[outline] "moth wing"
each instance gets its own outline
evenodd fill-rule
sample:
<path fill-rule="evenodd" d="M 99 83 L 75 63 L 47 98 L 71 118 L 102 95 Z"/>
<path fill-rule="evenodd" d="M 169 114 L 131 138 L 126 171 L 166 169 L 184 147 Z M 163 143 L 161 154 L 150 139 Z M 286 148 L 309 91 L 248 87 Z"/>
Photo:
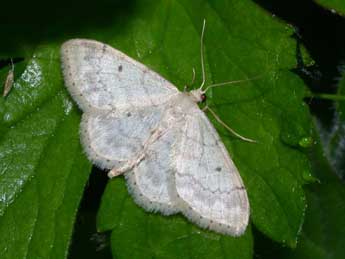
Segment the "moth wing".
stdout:
<path fill-rule="evenodd" d="M 185 216 L 200 226 L 206 228 L 219 232 L 235 236 L 241 235 L 245 230 L 248 223 L 249 215 L 249 204 L 246 191 L 238 171 L 236 168 L 218 134 L 204 113 L 199 109 L 187 115 L 187 121 L 181 141 L 176 147 L 176 162 L 175 185 L 177 194 L 179 198 L 177 205 Z"/>
<path fill-rule="evenodd" d="M 174 145 L 181 139 L 182 134 L 180 125 L 176 124 L 172 128 L 168 128 L 159 139 L 149 146 L 145 157 L 132 172 L 127 172 L 125 176 L 128 188 L 137 203 L 142 207 L 149 211 L 158 211 L 165 215 L 170 215 L 178 212 L 179 208 L 176 205 L 176 198 L 172 196 L 176 193 L 174 190 L 174 173 L 175 175 L 174 157 L 172 153 Z"/>
<path fill-rule="evenodd" d="M 145 141 L 149 138 L 153 131 L 159 124 L 164 110 L 164 106 L 158 107 L 149 107 L 145 109 L 132 109 L 131 111 L 118 113 L 111 112 L 105 113 L 84 113 L 82 119 L 80 130 L 81 130 L 81 140 L 85 150 L 90 160 L 100 167 L 110 169 L 122 167 L 142 152 Z"/>
<path fill-rule="evenodd" d="M 140 63 L 108 45 L 93 40 L 79 39 L 73 39 L 64 43 L 61 48 L 61 56 L 63 72 L 66 85 L 72 95 L 82 110 L 86 111 L 91 110 L 126 110 L 133 107 L 137 108 L 158 105 L 163 103 L 170 99 L 170 97 L 178 92 L 177 88 L 159 75 Z"/>

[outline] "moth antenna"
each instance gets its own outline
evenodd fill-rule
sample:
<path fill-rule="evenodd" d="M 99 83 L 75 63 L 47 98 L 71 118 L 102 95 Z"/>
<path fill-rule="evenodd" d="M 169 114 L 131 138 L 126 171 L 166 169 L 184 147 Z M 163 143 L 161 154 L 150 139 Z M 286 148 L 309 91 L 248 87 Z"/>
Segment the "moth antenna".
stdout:
<path fill-rule="evenodd" d="M 205 73 L 204 58 L 204 43 L 203 45 L 204 34 L 206 23 L 206 19 L 203 20 L 203 24 L 202 31 L 200 41 L 200 55 L 201 61 L 202 77 L 202 82 L 199 88 L 200 89 L 202 89 L 205 83 L 206 79 Z"/>
<path fill-rule="evenodd" d="M 263 76 L 261 75 L 257 76 L 252 78 L 239 80 L 230 81 L 219 83 L 214 84 L 207 86 L 204 92 L 206 92 L 210 89 L 215 87 L 227 85 L 239 83 L 255 80 Z"/>

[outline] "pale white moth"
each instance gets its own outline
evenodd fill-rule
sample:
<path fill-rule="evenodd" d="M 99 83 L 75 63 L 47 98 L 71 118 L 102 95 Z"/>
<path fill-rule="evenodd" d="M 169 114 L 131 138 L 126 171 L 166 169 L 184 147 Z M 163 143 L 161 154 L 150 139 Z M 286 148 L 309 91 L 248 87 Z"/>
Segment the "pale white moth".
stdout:
<path fill-rule="evenodd" d="M 4 85 L 3 92 L 3 97 L 6 97 L 9 93 L 12 88 L 14 81 L 14 66 L 12 58 L 11 60 L 11 68 L 8 72 Z"/>
<path fill-rule="evenodd" d="M 205 100 L 205 93 L 212 87 L 249 80 L 242 80 L 210 85 L 204 88 L 205 76 L 203 49 L 204 22 L 201 39 L 201 58 L 203 81 L 200 87 L 189 92 L 181 92 L 171 83 L 147 67 L 108 45 L 93 40 L 81 39 L 73 39 L 64 43 L 61 49 L 62 68 L 66 86 L 83 113 L 80 129 L 81 140 L 87 155 L 92 162 L 103 169 L 110 169 L 108 176 L 113 177 L 124 174 L 129 191 L 138 205 L 149 211 L 159 212 L 165 215 L 183 213 L 187 218 L 201 227 L 225 234 L 236 236 L 243 234 L 247 226 L 250 212 L 247 194 L 239 173 L 229 155 L 217 132 L 203 111 L 208 110 L 223 125 L 238 137 L 246 141 L 253 141 L 239 135 L 221 121 L 207 105 L 202 111 L 197 104 Z"/>

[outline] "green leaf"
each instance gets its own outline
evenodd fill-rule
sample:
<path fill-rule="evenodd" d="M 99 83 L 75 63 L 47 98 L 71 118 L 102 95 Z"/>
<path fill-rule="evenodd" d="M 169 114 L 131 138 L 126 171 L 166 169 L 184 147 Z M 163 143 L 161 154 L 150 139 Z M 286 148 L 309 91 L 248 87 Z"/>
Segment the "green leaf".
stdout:
<path fill-rule="evenodd" d="M 95 33 L 92 37 L 109 43 L 150 67 L 171 81 L 181 89 L 190 80 L 192 68 L 197 68 L 197 84 L 201 82 L 199 54 L 200 34 L 203 18 L 207 20 L 205 40 L 206 62 L 208 83 L 250 78 L 260 75 L 261 78 L 236 86 L 215 88 L 209 95 L 210 103 L 225 122 L 243 135 L 257 140 L 258 144 L 246 143 L 229 134 L 210 117 L 219 132 L 243 178 L 249 195 L 251 207 L 251 219 L 258 229 L 273 239 L 294 248 L 303 221 L 306 205 L 302 185 L 311 180 L 309 164 L 304 149 L 311 140 L 310 119 L 308 109 L 302 100 L 304 96 L 304 83 L 289 70 L 295 67 L 295 43 L 291 37 L 293 31 L 286 25 L 276 20 L 250 1 L 178 1 L 160 2 L 140 1 L 131 13 L 132 21 L 112 27 L 111 31 L 118 32 L 113 35 L 106 30 L 102 33 Z M 195 235 L 208 247 L 212 247 L 214 236 L 221 240 L 225 239 L 234 246 L 240 245 L 251 250 L 250 227 L 243 239 L 229 238 L 199 229 L 186 237 L 185 243 L 179 239 L 189 228 L 198 229 L 187 224 L 178 217 L 163 217 L 147 213 L 130 202 L 126 191 L 121 189 L 122 181 L 116 180 L 107 187 L 98 216 L 98 227 L 100 231 L 112 230 L 113 253 L 120 258 L 132 257 L 136 253 L 144 253 L 149 256 L 167 256 L 166 247 L 159 241 L 166 238 L 177 254 L 181 248 L 185 257 L 194 256 L 198 251 L 190 243 Z M 229 254 L 236 254 L 236 249 L 228 249 Z M 134 252 L 133 241 L 138 250 Z M 250 258 L 249 252 L 245 258 Z"/>
<path fill-rule="evenodd" d="M 344 141 L 345 133 L 344 129 L 345 121 L 344 110 L 345 106 L 343 101 L 336 101 L 336 118 L 334 127 L 331 131 L 331 134 L 324 129 L 315 118 L 314 146 L 311 150 L 310 157 L 313 173 L 317 179 L 314 184 L 309 185 L 305 187 L 308 207 L 306 212 L 305 221 L 296 250 L 276 248 L 273 257 L 267 252 L 268 248 L 276 245 L 269 242 L 262 243 L 257 253 L 266 258 L 305 259 L 324 259 L 322 258 L 336 259 L 345 257 L 345 251 L 343 245 L 345 241 L 345 223 L 343 219 L 345 212 L 345 202 L 343 197 L 345 196 L 345 188 L 344 184 L 339 178 L 344 176 L 345 165 L 344 162 Z M 344 94 L 345 86 L 344 77 L 339 83 L 337 95 L 320 94 L 321 97 L 325 96 L 329 99 L 337 100 Z"/>
<path fill-rule="evenodd" d="M 27 58 L 27 65 L 24 71 L 15 82 L 12 90 L 6 98 L 1 100 L 1 119 L 0 166 L 1 170 L 0 179 L 0 244 L 1 258 L 66 258 L 72 232 L 73 224 L 76 213 L 90 169 L 90 164 L 83 155 L 79 141 L 78 126 L 80 117 L 67 94 L 61 79 L 57 46 L 42 46 L 37 48 L 34 56 Z"/>
<path fill-rule="evenodd" d="M 345 190 L 344 183 L 338 178 L 344 178 L 345 174 L 344 154 L 345 132 L 345 102 L 339 99 L 336 103 L 335 117 L 336 116 L 335 124 L 329 138 L 323 139 L 323 141 L 319 140 L 317 145 L 313 150 L 311 159 L 314 173 L 321 183 L 307 187 L 308 210 L 306 216 L 306 220 L 301 237 L 301 241 L 295 252 L 288 257 L 290 258 L 325 258 L 336 259 L 345 257 L 345 251 L 343 245 L 345 241 L 345 223 L 342 216 L 345 212 L 345 202 L 343 198 L 345 195 Z M 337 95 L 339 97 L 344 96 L 345 92 L 345 74 L 339 83 Z M 328 135 L 319 126 L 320 136 Z"/>
<path fill-rule="evenodd" d="M 341 0 L 315 0 L 317 3 L 333 11 L 334 12 L 338 12 L 340 14 L 345 15 L 345 2 Z"/>
<path fill-rule="evenodd" d="M 319 179 L 319 183 L 308 186 L 306 190 L 308 205 L 308 209 L 306 213 L 305 222 L 299 243 L 295 251 L 286 251 L 280 256 L 281 258 L 306 259 L 320 259 L 327 258 L 332 259 L 345 258 L 344 244 L 345 240 L 345 224 L 343 217 L 345 210 L 345 202 L 343 197 L 345 196 L 345 188 L 342 182 L 339 180 L 326 157 L 319 138 L 317 144 L 313 149 L 311 156 L 313 171 Z"/>

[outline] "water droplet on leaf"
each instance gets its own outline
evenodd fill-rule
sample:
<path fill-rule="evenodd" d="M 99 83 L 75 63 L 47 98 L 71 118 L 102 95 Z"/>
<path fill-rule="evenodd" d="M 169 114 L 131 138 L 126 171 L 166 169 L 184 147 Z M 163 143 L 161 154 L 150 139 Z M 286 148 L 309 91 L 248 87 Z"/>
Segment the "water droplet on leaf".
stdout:
<path fill-rule="evenodd" d="M 303 137 L 303 138 L 299 140 L 299 146 L 304 147 L 302 148 L 307 148 L 311 146 L 313 143 L 313 138 L 311 137 Z"/>

